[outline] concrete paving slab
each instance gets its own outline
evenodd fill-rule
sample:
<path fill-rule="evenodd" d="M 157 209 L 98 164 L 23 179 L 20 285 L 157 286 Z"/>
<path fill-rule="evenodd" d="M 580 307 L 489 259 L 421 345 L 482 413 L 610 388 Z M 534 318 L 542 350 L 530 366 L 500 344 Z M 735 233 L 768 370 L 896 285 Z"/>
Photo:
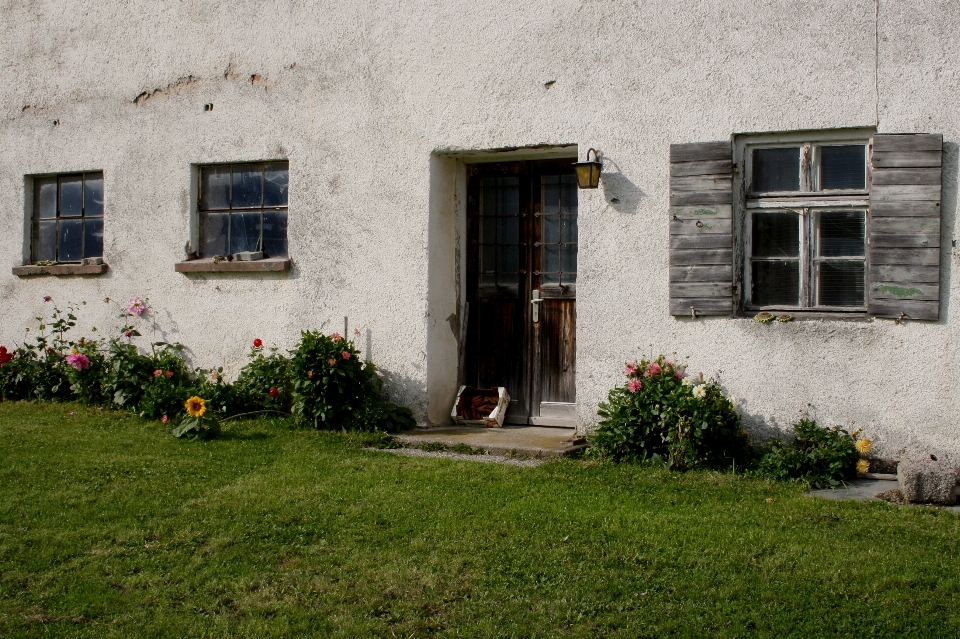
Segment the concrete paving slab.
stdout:
<path fill-rule="evenodd" d="M 395 435 L 396 439 L 409 446 L 416 447 L 423 444 L 438 443 L 448 446 L 465 445 L 475 448 L 482 448 L 491 455 L 524 456 L 538 458 L 557 458 L 575 453 L 586 447 L 586 443 L 575 436 L 575 429 L 571 428 L 537 427 L 533 426 L 506 426 L 499 428 L 453 426 L 440 428 L 416 429 Z"/>
<path fill-rule="evenodd" d="M 809 495 L 826 499 L 837 500 L 882 501 L 876 498 L 876 494 L 890 490 L 896 489 L 900 486 L 896 480 L 858 478 L 847 482 L 845 487 L 833 489 L 811 490 Z M 938 506 L 919 504 L 906 504 L 912 506 L 935 507 L 960 513 L 960 504 L 949 506 Z M 957 493 L 960 494 L 960 488 Z"/>

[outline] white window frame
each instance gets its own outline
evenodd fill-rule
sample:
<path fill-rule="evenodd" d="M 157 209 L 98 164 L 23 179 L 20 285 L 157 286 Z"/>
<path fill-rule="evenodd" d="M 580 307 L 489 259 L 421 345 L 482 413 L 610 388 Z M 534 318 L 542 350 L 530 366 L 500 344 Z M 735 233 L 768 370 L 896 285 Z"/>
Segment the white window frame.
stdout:
<path fill-rule="evenodd" d="M 749 313 L 760 311 L 787 311 L 796 312 L 865 314 L 869 281 L 869 195 L 871 182 L 870 163 L 873 129 L 848 129 L 835 131 L 742 135 L 735 137 L 734 160 L 738 178 L 734 182 L 740 232 L 739 243 L 743 309 Z M 755 213 L 777 211 L 798 213 L 800 248 L 800 304 L 763 306 L 751 302 L 752 218 Z M 864 302 L 861 307 L 818 305 L 817 295 L 819 288 L 817 263 L 824 259 L 817 256 L 816 239 L 820 216 L 825 211 L 863 211 L 865 223 L 864 228 L 865 255 L 861 258 L 828 258 L 832 260 L 850 259 L 864 262 Z M 801 146 L 800 190 L 756 193 L 752 191 L 753 150 L 760 148 L 791 147 Z M 820 176 L 820 147 L 863 144 L 865 148 L 865 188 L 821 190 L 819 186 Z"/>

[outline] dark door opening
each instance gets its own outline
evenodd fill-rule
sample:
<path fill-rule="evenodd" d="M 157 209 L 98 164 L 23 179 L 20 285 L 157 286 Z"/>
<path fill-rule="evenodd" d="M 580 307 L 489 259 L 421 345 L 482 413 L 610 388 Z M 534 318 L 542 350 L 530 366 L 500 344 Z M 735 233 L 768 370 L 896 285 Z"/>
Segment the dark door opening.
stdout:
<path fill-rule="evenodd" d="M 577 228 L 577 187 L 571 159 L 559 160 L 480 164 L 468 166 L 467 241 L 467 299 L 469 303 L 464 378 L 466 384 L 481 387 L 505 386 L 512 397 L 507 423 L 565 426 L 576 426 L 575 399 Z"/>

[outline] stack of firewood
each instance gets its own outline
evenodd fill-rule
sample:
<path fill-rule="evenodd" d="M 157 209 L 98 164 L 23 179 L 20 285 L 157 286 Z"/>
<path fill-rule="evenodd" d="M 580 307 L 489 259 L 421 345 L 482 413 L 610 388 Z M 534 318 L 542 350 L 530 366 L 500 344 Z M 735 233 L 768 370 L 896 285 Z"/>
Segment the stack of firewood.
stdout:
<path fill-rule="evenodd" d="M 499 399 L 497 396 L 478 396 L 464 397 L 461 402 L 461 415 L 468 420 L 481 420 L 487 418 L 498 405 Z"/>

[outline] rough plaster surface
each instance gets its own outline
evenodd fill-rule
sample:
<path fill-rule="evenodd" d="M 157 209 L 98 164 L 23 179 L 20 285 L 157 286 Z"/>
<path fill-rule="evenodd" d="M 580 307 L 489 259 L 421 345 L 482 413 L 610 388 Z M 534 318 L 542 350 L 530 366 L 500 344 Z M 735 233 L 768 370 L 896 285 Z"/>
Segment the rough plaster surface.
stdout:
<path fill-rule="evenodd" d="M 304 328 L 341 329 L 344 315 L 364 332 L 360 345 L 384 370 L 392 396 L 434 422 L 449 412 L 456 345 L 448 319 L 456 314 L 455 267 L 462 182 L 459 153 L 505 147 L 569 143 L 602 149 L 606 167 L 601 190 L 581 193 L 578 301 L 578 406 L 581 430 L 594 424 L 596 405 L 619 379 L 622 362 L 642 352 L 687 355 L 691 370 L 717 375 L 742 406 L 747 423 L 760 436 L 785 428 L 805 411 L 824 423 L 864 428 L 883 457 L 930 451 L 960 459 L 957 328 L 952 267 L 960 261 L 950 242 L 956 231 L 958 148 L 960 137 L 960 14 L 949 0 L 857 2 L 709 1 L 680 6 L 669 1 L 559 0 L 507 3 L 478 0 L 276 3 L 10 1 L 0 2 L 0 214 L 5 232 L 0 238 L 0 343 L 18 342 L 48 293 L 59 301 L 88 300 L 80 325 L 111 329 L 121 322 L 103 297 L 149 296 L 159 336 L 187 344 L 197 364 L 237 371 L 254 336 L 287 348 Z M 732 133 L 873 126 L 882 132 L 936 132 L 944 134 L 941 320 L 935 323 L 809 321 L 761 326 L 748 319 L 677 320 L 668 315 L 668 147 L 672 143 L 728 139 Z M 290 161 L 290 273 L 265 275 L 184 275 L 173 272 L 192 230 L 191 164 L 284 158 Z M 23 262 L 24 175 L 83 170 L 104 170 L 106 276 L 15 278 L 9 269 Z"/>

